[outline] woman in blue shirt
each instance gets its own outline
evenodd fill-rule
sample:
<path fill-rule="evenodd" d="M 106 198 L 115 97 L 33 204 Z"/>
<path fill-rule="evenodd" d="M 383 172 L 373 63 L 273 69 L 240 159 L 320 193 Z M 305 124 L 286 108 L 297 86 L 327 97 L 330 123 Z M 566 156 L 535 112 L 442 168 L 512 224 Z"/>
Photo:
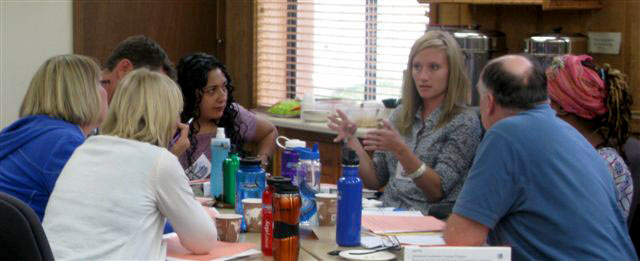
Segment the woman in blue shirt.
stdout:
<path fill-rule="evenodd" d="M 30 205 L 42 221 L 45 208 L 56 181 L 63 167 L 75 149 L 84 141 L 86 136 L 100 124 L 106 113 L 106 91 L 100 86 L 100 68 L 91 58 L 79 55 L 60 55 L 49 59 L 35 72 L 20 108 L 20 119 L 4 129 L 0 133 L 0 191 L 10 194 Z"/>

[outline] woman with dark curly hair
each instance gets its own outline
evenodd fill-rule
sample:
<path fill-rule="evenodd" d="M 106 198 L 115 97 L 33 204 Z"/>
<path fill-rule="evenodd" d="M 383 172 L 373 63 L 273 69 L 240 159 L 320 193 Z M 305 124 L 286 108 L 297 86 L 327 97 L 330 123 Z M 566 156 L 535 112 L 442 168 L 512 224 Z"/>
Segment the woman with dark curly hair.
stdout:
<path fill-rule="evenodd" d="M 180 118 L 184 122 L 190 122 L 189 139 L 191 146 L 179 158 L 182 165 L 190 179 L 200 179 L 209 172 L 209 162 L 211 158 L 210 144 L 211 138 L 216 136 L 217 128 L 224 128 L 226 137 L 230 139 L 233 151 L 244 153 L 243 148 L 244 144 L 248 142 L 258 143 L 258 156 L 266 164 L 274 151 L 277 132 L 274 125 L 250 112 L 240 105 L 236 103 L 233 97 L 233 86 L 225 65 L 213 56 L 203 53 L 194 53 L 180 59 L 177 66 L 178 74 L 178 83 L 184 96 L 184 107 Z"/>

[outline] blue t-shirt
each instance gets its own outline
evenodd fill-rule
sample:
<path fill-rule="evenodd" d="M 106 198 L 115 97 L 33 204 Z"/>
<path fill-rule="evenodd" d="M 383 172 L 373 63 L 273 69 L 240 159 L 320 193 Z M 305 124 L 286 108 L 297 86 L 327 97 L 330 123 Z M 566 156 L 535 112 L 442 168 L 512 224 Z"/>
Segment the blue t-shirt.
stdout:
<path fill-rule="evenodd" d="M 488 130 L 479 147 L 467 180 L 452 212 L 482 224 L 490 229 L 488 244 L 512 246 L 513 260 L 636 260 L 637 256 L 629 237 L 624 220 L 616 206 L 614 185 L 605 163 L 590 143 L 572 127 L 557 117 L 547 103 L 499 121 Z"/>

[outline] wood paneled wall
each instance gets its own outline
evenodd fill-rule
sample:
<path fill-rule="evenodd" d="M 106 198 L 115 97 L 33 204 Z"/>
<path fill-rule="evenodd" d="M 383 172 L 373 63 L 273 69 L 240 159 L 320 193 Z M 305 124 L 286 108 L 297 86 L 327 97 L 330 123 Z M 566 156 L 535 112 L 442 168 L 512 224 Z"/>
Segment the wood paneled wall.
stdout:
<path fill-rule="evenodd" d="M 223 47 L 218 45 L 217 39 L 222 38 L 223 19 L 215 20 L 223 14 L 224 1 L 194 0 L 172 1 L 167 0 L 163 1 L 134 0 L 130 1 L 115 0 L 111 1 L 103 0 L 76 0 L 73 4 L 73 22 L 74 52 L 97 58 L 103 64 L 111 51 L 119 42 L 132 35 L 143 34 L 155 39 L 165 50 L 174 64 L 182 57 L 192 52 L 201 51 L 220 56 L 224 54 Z"/>
<path fill-rule="evenodd" d="M 523 39 L 536 33 L 551 32 L 553 28 L 563 27 L 563 32 L 573 32 L 585 34 L 590 31 L 597 32 L 622 32 L 621 52 L 617 55 L 591 54 L 597 63 L 608 63 L 626 73 L 629 77 L 629 81 L 635 101 L 633 107 L 634 113 L 633 130 L 636 134 L 640 133 L 640 73 L 640 34 L 637 30 L 640 30 L 640 1 L 602 0 L 603 8 L 596 10 L 574 10 L 542 11 L 541 6 L 523 5 L 460 5 L 467 6 L 468 14 L 464 15 L 465 9 L 448 7 L 440 9 L 438 14 L 440 18 L 449 16 L 466 18 L 471 24 L 478 24 L 484 29 L 494 29 L 502 31 L 506 34 L 508 48 L 510 53 L 518 53 L 523 51 L 524 47 Z"/>
<path fill-rule="evenodd" d="M 234 96 L 237 102 L 248 108 L 255 107 L 253 76 L 254 52 L 254 0 L 159 0 L 155 1 L 143 0 L 124 1 L 120 0 L 78 0 L 73 2 L 74 52 L 94 57 L 102 64 L 116 45 L 130 35 L 144 34 L 156 40 L 165 50 L 175 65 L 181 57 L 196 51 L 213 54 L 226 64 L 235 87 Z"/>
<path fill-rule="evenodd" d="M 257 100 L 253 77 L 254 69 L 255 44 L 254 43 L 254 22 L 255 4 L 253 0 L 225 0 L 225 12 L 224 43 L 225 59 L 223 60 L 231 74 L 232 82 L 235 87 L 234 96 L 237 102 L 248 108 L 254 108 Z"/>

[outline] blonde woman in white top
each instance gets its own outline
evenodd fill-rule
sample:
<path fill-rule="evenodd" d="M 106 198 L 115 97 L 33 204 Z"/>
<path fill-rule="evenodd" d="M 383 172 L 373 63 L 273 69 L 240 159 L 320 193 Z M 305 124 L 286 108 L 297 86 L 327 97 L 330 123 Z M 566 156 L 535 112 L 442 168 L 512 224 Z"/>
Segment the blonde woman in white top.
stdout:
<path fill-rule="evenodd" d="M 165 148 L 178 127 L 184 135 L 189 127 L 179 124 L 179 115 L 183 105 L 181 92 L 174 82 L 166 76 L 146 69 L 138 69 L 128 75 L 120 82 L 99 135 L 88 138 L 85 143 L 78 147 L 64 168 L 53 191 L 46 210 L 43 225 L 56 259 L 78 259 L 83 260 L 112 259 L 166 259 L 166 243 L 161 240 L 165 218 L 169 219 L 180 239 L 183 246 L 195 253 L 206 253 L 212 249 L 217 235 L 214 222 L 194 198 L 185 174 L 176 157 Z"/>

